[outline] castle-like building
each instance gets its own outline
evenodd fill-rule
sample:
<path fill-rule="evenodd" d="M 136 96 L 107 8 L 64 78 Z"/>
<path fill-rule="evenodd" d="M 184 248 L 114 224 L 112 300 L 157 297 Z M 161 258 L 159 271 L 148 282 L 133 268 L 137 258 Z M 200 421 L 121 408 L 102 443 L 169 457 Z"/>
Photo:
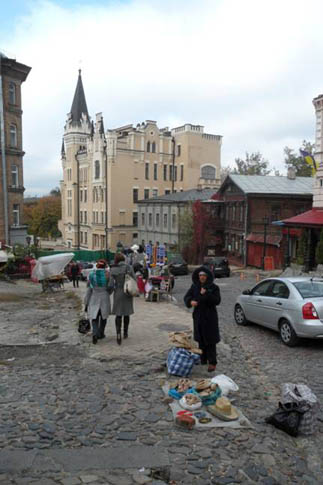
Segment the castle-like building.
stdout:
<path fill-rule="evenodd" d="M 148 120 L 135 126 L 131 125 L 105 130 L 102 114 L 98 112 L 94 123 L 89 116 L 80 70 L 71 110 L 66 121 L 61 152 L 63 179 L 61 183 L 62 205 L 62 218 L 59 225 L 65 245 L 70 248 L 99 249 L 116 249 L 118 242 L 127 247 L 138 241 L 138 216 L 137 201 L 165 194 L 199 187 L 204 188 L 218 188 L 220 184 L 221 152 L 221 136 L 204 133 L 203 126 L 188 124 L 172 129 L 158 127 L 156 121 Z"/>

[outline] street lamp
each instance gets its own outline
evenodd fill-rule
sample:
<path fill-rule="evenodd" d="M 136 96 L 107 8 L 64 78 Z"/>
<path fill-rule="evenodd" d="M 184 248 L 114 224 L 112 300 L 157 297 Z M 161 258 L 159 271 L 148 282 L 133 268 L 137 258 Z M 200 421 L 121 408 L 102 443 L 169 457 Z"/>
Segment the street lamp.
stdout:
<path fill-rule="evenodd" d="M 267 227 L 269 223 L 269 217 L 267 216 L 266 215 L 263 219 L 264 229 L 264 239 L 263 256 L 262 268 L 264 271 L 265 267 L 266 247 L 267 245 Z"/>

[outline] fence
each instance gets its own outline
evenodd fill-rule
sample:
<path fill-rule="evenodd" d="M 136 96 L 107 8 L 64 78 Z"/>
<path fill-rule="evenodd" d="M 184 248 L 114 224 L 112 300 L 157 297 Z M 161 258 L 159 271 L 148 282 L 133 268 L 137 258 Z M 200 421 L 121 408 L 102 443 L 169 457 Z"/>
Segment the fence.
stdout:
<path fill-rule="evenodd" d="M 54 255 L 59 254 L 72 252 L 75 255 L 73 259 L 77 261 L 86 261 L 90 262 L 92 261 L 96 261 L 100 259 L 105 259 L 111 262 L 114 258 L 114 253 L 108 250 L 90 251 L 92 250 L 67 250 L 63 251 L 43 250 L 39 249 L 37 253 L 37 257 Z"/>

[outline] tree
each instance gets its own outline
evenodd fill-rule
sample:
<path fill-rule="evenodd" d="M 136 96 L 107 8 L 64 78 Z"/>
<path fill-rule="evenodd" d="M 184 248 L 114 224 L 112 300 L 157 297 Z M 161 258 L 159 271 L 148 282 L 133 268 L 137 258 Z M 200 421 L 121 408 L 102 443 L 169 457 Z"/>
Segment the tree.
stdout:
<path fill-rule="evenodd" d="M 272 170 L 268 168 L 269 162 L 265 160 L 260 152 L 250 153 L 246 152 L 246 156 L 244 160 L 240 158 L 236 158 L 235 161 L 236 166 L 231 173 L 237 174 L 250 175 L 268 175 Z"/>
<path fill-rule="evenodd" d="M 312 176 L 312 169 L 310 165 L 306 163 L 303 157 L 293 149 L 286 146 L 284 149 L 284 154 L 285 156 L 284 161 L 286 168 L 294 168 L 297 176 L 309 177 Z M 304 140 L 300 149 L 308 152 L 313 155 L 315 145 L 310 142 Z"/>
<path fill-rule="evenodd" d="M 179 250 L 182 252 L 187 248 L 191 247 L 193 238 L 193 218 L 192 205 L 189 205 L 179 216 Z"/>
<path fill-rule="evenodd" d="M 207 246 L 213 235 L 214 231 L 214 218 L 212 213 L 209 209 L 206 204 L 203 204 L 200 200 L 196 200 L 192 206 L 193 212 L 193 231 L 192 250 L 192 254 L 194 263 L 199 264 L 201 263 Z"/>
<path fill-rule="evenodd" d="M 323 264 L 323 229 L 321 229 L 320 234 L 320 239 L 318 243 L 317 244 L 315 253 L 316 261 L 317 264 Z"/>
<path fill-rule="evenodd" d="M 61 234 L 58 228 L 58 222 L 61 217 L 61 198 L 56 196 L 46 196 L 40 198 L 36 204 L 30 207 L 24 207 L 24 218 L 25 222 L 28 226 L 28 233 L 36 236 L 37 237 L 59 237 Z"/>
<path fill-rule="evenodd" d="M 61 192 L 59 187 L 58 186 L 54 188 L 50 191 L 50 196 L 60 197 L 61 196 Z"/>

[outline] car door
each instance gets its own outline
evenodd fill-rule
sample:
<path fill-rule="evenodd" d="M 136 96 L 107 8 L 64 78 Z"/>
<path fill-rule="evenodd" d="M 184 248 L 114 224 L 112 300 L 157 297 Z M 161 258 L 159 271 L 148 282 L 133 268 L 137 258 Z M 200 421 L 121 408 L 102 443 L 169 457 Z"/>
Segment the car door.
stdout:
<path fill-rule="evenodd" d="M 268 313 L 268 326 L 274 329 L 278 330 L 278 323 L 284 311 L 288 310 L 288 300 L 290 292 L 286 284 L 283 281 L 275 280 L 270 290 L 271 294 L 268 300 L 267 304 L 270 309 Z"/>
<path fill-rule="evenodd" d="M 269 326 L 271 306 L 270 304 L 271 296 L 271 288 L 273 284 L 273 280 L 265 280 L 252 289 L 250 296 L 249 294 L 244 300 L 245 306 L 245 312 L 246 318 L 252 322 L 260 324 L 265 326 Z"/>

